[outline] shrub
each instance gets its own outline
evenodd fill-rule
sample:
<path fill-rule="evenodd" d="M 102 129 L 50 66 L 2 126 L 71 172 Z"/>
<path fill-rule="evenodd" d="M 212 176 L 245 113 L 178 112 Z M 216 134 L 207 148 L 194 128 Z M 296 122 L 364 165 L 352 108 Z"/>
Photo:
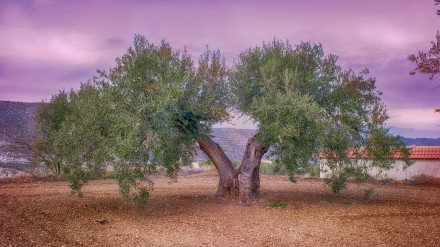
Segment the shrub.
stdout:
<path fill-rule="evenodd" d="M 241 162 L 242 161 L 236 160 L 235 161 L 234 160 L 232 164 L 235 169 L 238 169 L 240 167 L 241 163 Z"/>
<path fill-rule="evenodd" d="M 270 175 L 288 175 L 289 173 L 285 166 L 280 163 L 279 163 L 275 161 L 271 162 L 262 162 L 260 166 L 260 172 L 261 174 Z M 294 174 L 308 174 L 313 177 L 319 177 L 320 173 L 320 168 L 318 164 L 314 164 L 307 167 L 301 167 L 297 168 L 294 172 Z"/>
<path fill-rule="evenodd" d="M 374 192 L 374 188 L 368 188 L 370 189 L 365 189 L 364 192 L 364 200 L 369 200 Z"/>
<path fill-rule="evenodd" d="M 262 162 L 260 165 L 260 173 L 263 174 L 270 175 L 274 175 L 275 173 L 275 164 L 271 162 Z"/>
<path fill-rule="evenodd" d="M 270 161 L 268 162 L 262 162 L 260 166 L 260 173 L 267 175 L 288 175 L 288 172 L 286 168 L 280 164 L 276 162 L 272 162 Z"/>
<path fill-rule="evenodd" d="M 214 163 L 210 160 L 208 160 L 200 162 L 200 167 L 215 168 L 215 167 Z"/>
<path fill-rule="evenodd" d="M 270 208 L 279 207 L 286 208 L 287 204 L 287 202 L 283 202 L 279 199 L 273 199 L 271 203 L 266 206 L 268 207 L 272 207 Z"/>

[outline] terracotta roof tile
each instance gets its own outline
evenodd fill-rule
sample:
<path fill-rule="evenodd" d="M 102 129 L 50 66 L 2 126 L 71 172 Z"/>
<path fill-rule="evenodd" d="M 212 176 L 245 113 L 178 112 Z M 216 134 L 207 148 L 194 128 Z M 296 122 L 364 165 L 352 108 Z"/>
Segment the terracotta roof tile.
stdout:
<path fill-rule="evenodd" d="M 440 159 L 440 146 L 411 146 L 411 154 L 410 159 Z"/>
<path fill-rule="evenodd" d="M 431 159 L 440 160 L 440 146 L 414 146 L 414 145 L 410 147 L 411 149 L 411 154 L 409 158 L 412 159 Z M 337 155 L 331 152 L 324 152 L 319 155 L 322 158 L 327 158 L 332 156 L 336 156 Z M 351 158 L 353 157 L 353 151 L 349 151 L 348 153 L 348 157 Z M 397 159 L 401 157 L 400 154 L 396 154 L 393 158 Z"/>

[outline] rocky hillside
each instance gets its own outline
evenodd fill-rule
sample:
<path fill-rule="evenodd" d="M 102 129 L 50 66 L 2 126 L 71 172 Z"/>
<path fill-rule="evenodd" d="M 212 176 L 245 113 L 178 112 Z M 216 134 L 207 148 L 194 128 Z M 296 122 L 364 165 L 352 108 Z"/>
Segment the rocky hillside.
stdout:
<path fill-rule="evenodd" d="M 225 152 L 231 161 L 239 160 L 241 161 L 247 142 L 250 137 L 255 134 L 256 130 L 252 129 L 244 129 L 222 128 L 214 128 L 212 134 L 214 141 L 218 143 L 222 148 Z M 198 160 L 208 160 L 208 158 L 203 152 L 199 151 L 197 157 Z"/>
<path fill-rule="evenodd" d="M 10 142 L 17 138 L 29 138 L 33 135 L 33 131 L 35 124 L 34 117 L 38 103 L 28 103 L 8 101 L 0 101 L 0 140 L 3 141 Z"/>
<path fill-rule="evenodd" d="M 404 137 L 402 138 L 405 143 L 410 146 L 410 145 L 421 146 L 440 146 L 440 138 L 434 139 L 436 138 L 406 138 Z"/>

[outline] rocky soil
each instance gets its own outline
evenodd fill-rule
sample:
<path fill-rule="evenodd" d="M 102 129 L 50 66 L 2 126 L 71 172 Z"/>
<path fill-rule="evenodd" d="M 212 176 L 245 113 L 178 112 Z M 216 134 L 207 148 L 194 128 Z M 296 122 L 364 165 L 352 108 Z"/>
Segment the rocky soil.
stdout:
<path fill-rule="evenodd" d="M 145 210 L 137 209 L 136 206 L 121 199 L 116 182 L 111 180 L 95 180 L 84 186 L 84 198 L 70 196 L 68 184 L 63 181 L 39 181 L 29 178 L 0 179 L 0 246 L 440 246 L 440 187 L 438 183 L 410 184 L 366 184 L 360 187 L 349 182 L 347 189 L 335 197 L 320 179 L 300 179 L 297 184 L 290 183 L 286 177 L 276 176 L 263 176 L 261 198 L 251 203 L 240 201 L 236 198 L 216 199 L 212 197 L 218 181 L 214 170 L 193 174 L 183 174 L 175 184 L 165 177 L 154 178 L 155 189 Z M 368 202 L 363 199 L 363 189 L 375 187 L 375 192 Z"/>

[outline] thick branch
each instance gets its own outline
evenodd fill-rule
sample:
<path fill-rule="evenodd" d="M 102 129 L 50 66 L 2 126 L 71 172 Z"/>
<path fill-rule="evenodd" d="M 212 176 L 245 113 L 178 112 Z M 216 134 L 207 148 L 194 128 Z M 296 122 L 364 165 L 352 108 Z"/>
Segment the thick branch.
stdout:
<path fill-rule="evenodd" d="M 240 197 L 244 199 L 253 199 L 258 194 L 260 185 L 259 171 L 262 157 L 269 149 L 269 145 L 260 142 L 258 139 L 259 132 L 252 137 L 248 141 L 246 148 L 240 168 Z"/>
<path fill-rule="evenodd" d="M 203 136 L 197 140 L 201 150 L 207 155 L 214 164 L 218 172 L 219 176 L 219 184 L 216 196 L 221 197 L 232 195 L 238 193 L 238 184 L 237 171 L 233 168 L 232 163 L 218 144 L 214 142 L 211 138 L 207 136 Z"/>

